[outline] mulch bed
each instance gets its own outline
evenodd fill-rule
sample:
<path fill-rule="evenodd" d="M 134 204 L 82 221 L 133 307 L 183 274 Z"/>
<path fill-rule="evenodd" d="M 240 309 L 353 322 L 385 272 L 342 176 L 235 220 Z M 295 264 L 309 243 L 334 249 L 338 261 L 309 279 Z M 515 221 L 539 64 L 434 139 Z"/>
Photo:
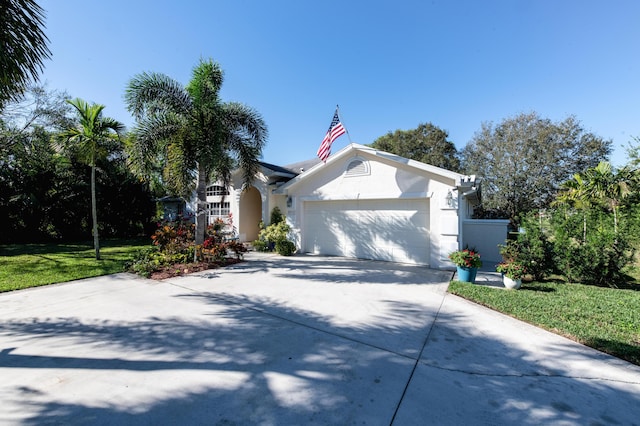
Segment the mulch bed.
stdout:
<path fill-rule="evenodd" d="M 243 259 L 228 258 L 222 261 L 208 262 L 186 263 L 175 264 L 164 267 L 161 269 L 152 273 L 150 278 L 156 280 L 161 280 L 193 273 L 211 269 L 215 269 L 243 262 Z"/>

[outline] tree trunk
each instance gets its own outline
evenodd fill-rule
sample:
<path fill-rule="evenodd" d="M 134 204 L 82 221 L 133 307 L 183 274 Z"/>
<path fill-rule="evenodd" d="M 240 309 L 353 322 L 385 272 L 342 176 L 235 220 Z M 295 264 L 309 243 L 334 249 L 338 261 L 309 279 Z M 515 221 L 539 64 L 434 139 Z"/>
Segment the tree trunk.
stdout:
<path fill-rule="evenodd" d="M 205 236 L 206 224 L 207 217 L 206 212 L 206 173 L 203 167 L 199 163 L 198 168 L 198 180 L 196 188 L 196 217 L 195 242 L 196 246 L 199 246 L 203 244 Z M 194 255 L 194 261 L 197 261 L 199 252 L 198 247 L 196 248 Z"/>
<path fill-rule="evenodd" d="M 96 188 L 95 167 L 95 163 L 91 167 L 91 191 L 92 211 L 93 231 L 93 235 L 95 254 L 97 260 L 100 260 L 100 253 L 98 231 L 97 211 L 96 194 Z"/>

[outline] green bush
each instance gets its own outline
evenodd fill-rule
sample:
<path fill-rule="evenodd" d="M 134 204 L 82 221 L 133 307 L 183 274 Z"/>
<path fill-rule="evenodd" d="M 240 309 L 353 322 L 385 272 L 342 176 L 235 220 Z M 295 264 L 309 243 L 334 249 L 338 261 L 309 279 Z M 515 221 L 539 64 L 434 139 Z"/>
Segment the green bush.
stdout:
<path fill-rule="evenodd" d="M 259 235 L 261 240 L 265 241 L 268 243 L 272 243 L 276 244 L 280 241 L 286 240 L 289 232 L 291 228 L 284 222 L 277 222 L 279 223 L 272 224 L 261 230 Z"/>
<path fill-rule="evenodd" d="M 592 211 L 587 214 L 567 213 L 563 211 L 555 211 L 552 216 L 553 230 L 554 263 L 558 273 L 562 274 L 568 281 L 595 285 L 615 287 L 627 279 L 623 271 L 633 259 L 633 253 L 628 234 L 620 232 L 616 234 L 613 229 L 609 215 L 601 211 Z M 582 222 L 587 222 L 586 232 Z"/>
<path fill-rule="evenodd" d="M 132 261 L 125 263 L 125 270 L 148 278 L 151 274 L 165 264 L 164 256 L 155 245 L 151 247 L 144 248 L 137 251 L 134 255 Z"/>
<path fill-rule="evenodd" d="M 518 248 L 518 259 L 526 269 L 528 274 L 531 274 L 535 280 L 541 280 L 550 274 L 554 272 L 553 251 L 553 246 L 543 231 L 542 222 L 543 218 L 529 215 L 523 219 L 522 224 L 525 232 L 518 234 L 517 242 Z"/>
<path fill-rule="evenodd" d="M 274 247 L 277 252 L 282 255 L 290 255 L 294 253 L 296 249 L 295 245 L 292 241 L 288 240 L 288 235 L 290 231 L 290 228 L 284 220 L 270 225 L 260 231 L 258 241 L 253 244 L 256 249 L 272 250 Z"/>
<path fill-rule="evenodd" d="M 587 243 L 582 249 L 586 252 L 583 256 L 583 273 L 580 281 L 588 284 L 616 286 L 616 283 L 621 283 L 625 281 L 626 277 L 623 271 L 627 265 L 629 265 L 632 259 L 629 249 L 629 245 L 624 237 L 619 234 L 617 236 L 610 232 L 598 232 L 588 238 Z"/>
<path fill-rule="evenodd" d="M 276 205 L 272 210 L 270 218 L 270 224 L 277 224 L 283 222 L 285 222 L 285 218 L 280 209 Z"/>
<path fill-rule="evenodd" d="M 284 256 L 288 256 L 292 255 L 296 251 L 296 247 L 294 243 L 292 241 L 286 240 L 281 240 L 276 243 L 275 248 L 277 253 Z"/>
<path fill-rule="evenodd" d="M 268 250 L 268 243 L 265 241 L 259 239 L 254 241 L 253 240 L 252 244 L 255 250 L 258 251 L 263 252 L 267 252 Z"/>

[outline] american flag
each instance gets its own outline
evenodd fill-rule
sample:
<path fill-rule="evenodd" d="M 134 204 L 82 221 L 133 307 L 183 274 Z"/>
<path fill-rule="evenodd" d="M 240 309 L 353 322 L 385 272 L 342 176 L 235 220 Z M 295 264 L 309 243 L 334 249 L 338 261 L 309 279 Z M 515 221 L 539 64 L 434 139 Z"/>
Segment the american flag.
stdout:
<path fill-rule="evenodd" d="M 335 140 L 346 132 L 346 130 L 340 121 L 337 108 L 332 120 L 329 128 L 317 152 L 317 155 L 324 163 L 331 154 L 331 145 Z"/>

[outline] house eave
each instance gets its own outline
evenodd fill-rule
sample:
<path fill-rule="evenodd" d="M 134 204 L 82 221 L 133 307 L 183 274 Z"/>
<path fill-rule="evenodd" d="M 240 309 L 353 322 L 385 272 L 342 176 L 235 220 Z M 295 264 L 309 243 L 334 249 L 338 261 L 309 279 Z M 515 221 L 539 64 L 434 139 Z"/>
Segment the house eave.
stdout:
<path fill-rule="evenodd" d="M 339 160 L 353 151 L 359 152 L 380 158 L 386 161 L 410 167 L 452 181 L 452 186 L 458 186 L 466 182 L 476 182 L 475 176 L 468 176 L 414 160 L 409 159 L 393 154 L 382 151 L 363 145 L 352 143 L 328 158 L 327 163 L 320 163 L 303 173 L 298 175 L 282 186 L 277 189 L 274 193 L 281 194 L 286 194 L 289 189 L 295 186 L 300 182 L 313 176 L 323 170 L 323 166 Z"/>

